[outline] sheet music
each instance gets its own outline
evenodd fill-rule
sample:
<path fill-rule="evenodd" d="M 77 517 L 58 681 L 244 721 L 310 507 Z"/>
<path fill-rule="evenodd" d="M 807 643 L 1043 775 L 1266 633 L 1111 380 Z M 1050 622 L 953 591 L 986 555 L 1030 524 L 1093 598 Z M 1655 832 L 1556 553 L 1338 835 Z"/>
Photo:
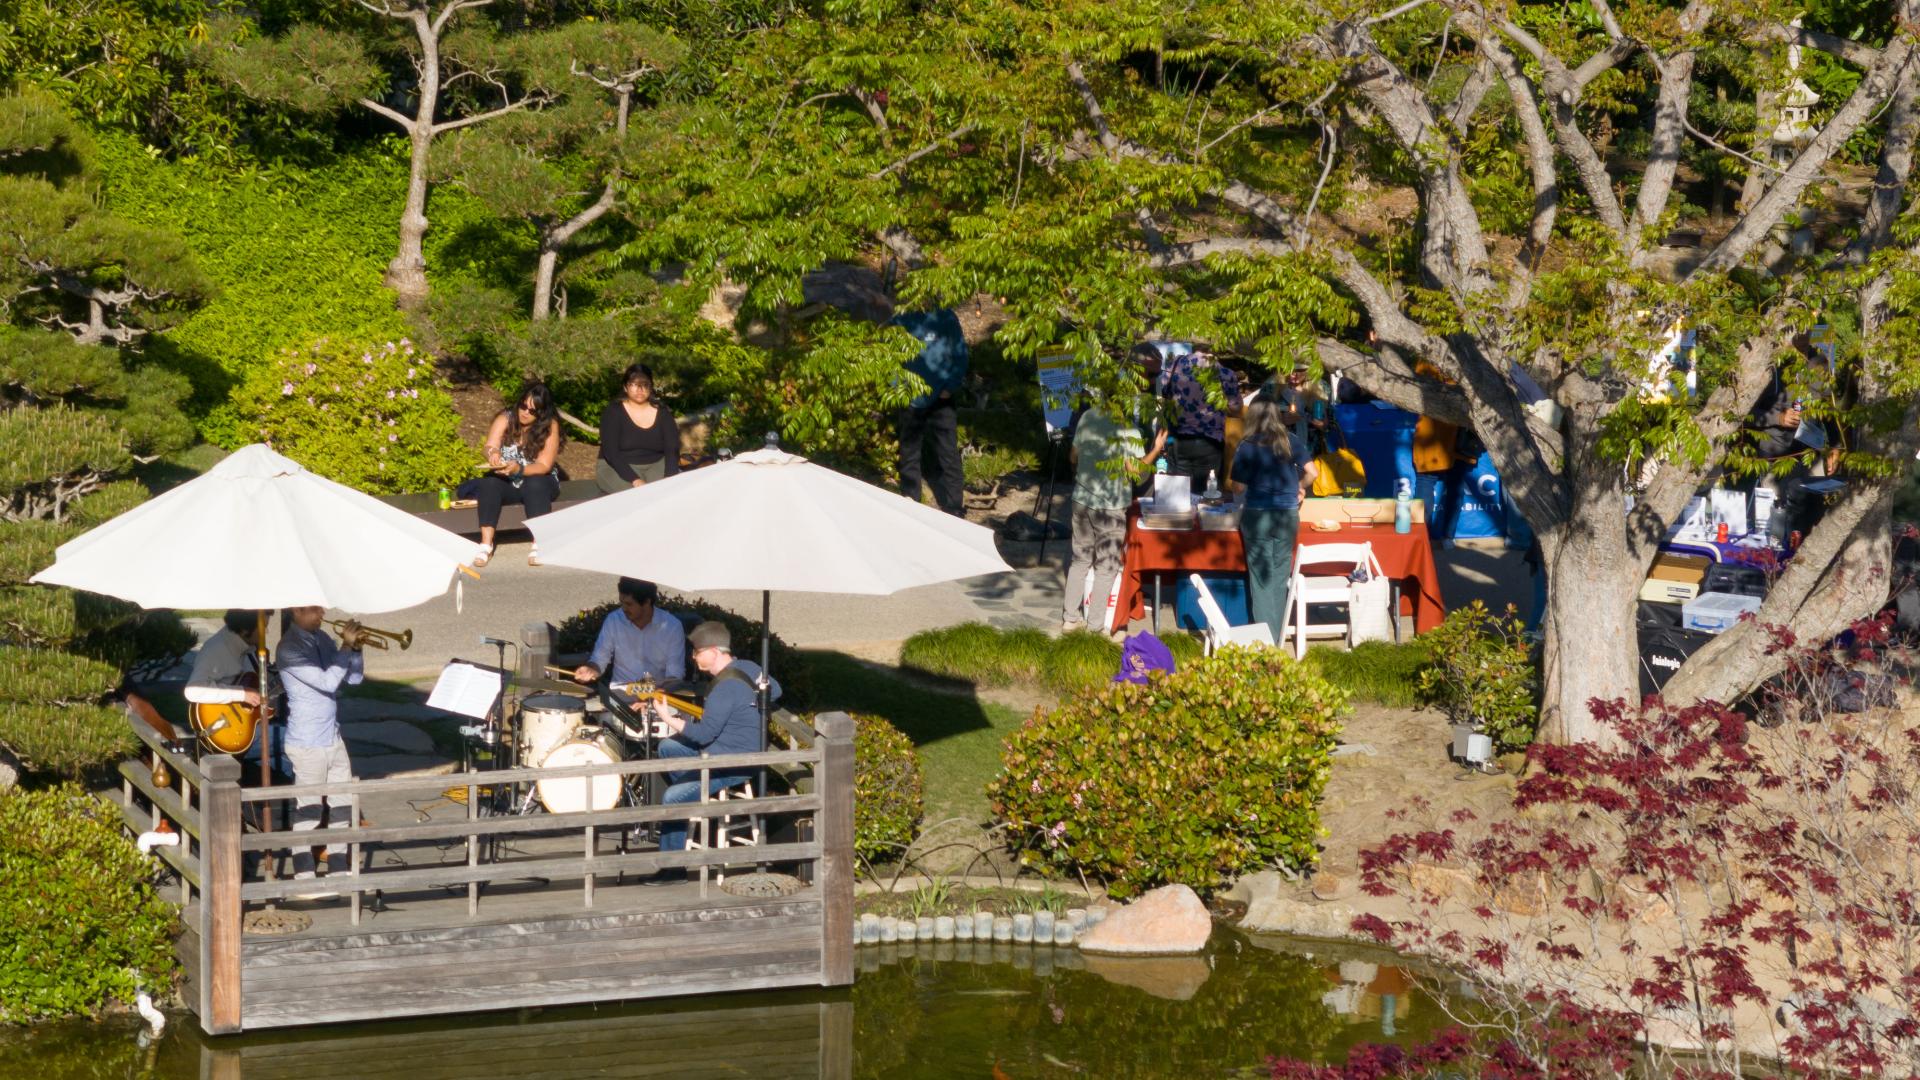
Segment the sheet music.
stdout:
<path fill-rule="evenodd" d="M 487 718 L 503 687 L 500 672 L 459 661 L 452 661 L 444 668 L 426 704 L 430 707 L 478 719 Z"/>

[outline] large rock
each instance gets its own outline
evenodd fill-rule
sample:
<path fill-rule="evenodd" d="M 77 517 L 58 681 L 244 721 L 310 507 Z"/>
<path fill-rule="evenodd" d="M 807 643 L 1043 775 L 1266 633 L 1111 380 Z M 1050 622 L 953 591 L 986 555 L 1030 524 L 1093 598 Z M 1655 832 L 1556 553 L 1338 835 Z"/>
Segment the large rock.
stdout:
<path fill-rule="evenodd" d="M 1145 955 L 1194 953 L 1203 950 L 1212 930 L 1212 919 L 1204 904 L 1191 889 L 1183 885 L 1171 885 L 1148 892 L 1133 903 L 1117 910 L 1085 934 L 1080 947 L 1090 953 Z"/>

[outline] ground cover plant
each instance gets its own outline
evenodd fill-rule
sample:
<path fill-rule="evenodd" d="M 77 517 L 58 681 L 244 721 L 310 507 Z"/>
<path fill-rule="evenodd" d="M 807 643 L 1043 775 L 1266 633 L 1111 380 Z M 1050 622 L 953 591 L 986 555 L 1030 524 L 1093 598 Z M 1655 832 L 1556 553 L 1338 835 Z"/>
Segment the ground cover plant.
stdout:
<path fill-rule="evenodd" d="M 1229 648 L 1143 685 L 1123 683 L 1075 697 L 1052 711 L 1039 711 L 1007 741 L 1002 772 L 988 787 L 989 797 L 1025 864 L 1106 883 L 1116 895 L 1127 896 L 1166 883 L 1182 883 L 1206 894 L 1250 870 L 1275 864 L 1300 869 L 1315 864 L 1320 833 L 1318 809 L 1346 695 L 1278 650 Z"/>
<path fill-rule="evenodd" d="M 158 896 L 153 883 L 154 862 L 138 854 L 126 836 L 118 808 L 71 784 L 42 789 L 17 788 L 0 791 L 0 959 L 0 1024 L 77 1014 L 95 1014 L 112 1005 L 129 1006 L 139 990 L 163 999 L 170 992 L 175 968 L 171 940 L 177 924 L 172 908 Z"/>

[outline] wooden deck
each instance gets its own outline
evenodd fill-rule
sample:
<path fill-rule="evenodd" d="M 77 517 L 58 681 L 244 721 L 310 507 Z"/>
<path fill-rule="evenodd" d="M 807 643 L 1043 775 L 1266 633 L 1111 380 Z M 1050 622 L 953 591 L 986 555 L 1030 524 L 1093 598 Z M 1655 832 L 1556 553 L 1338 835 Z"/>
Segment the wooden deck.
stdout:
<path fill-rule="evenodd" d="M 181 847 L 155 849 L 179 874 L 183 932 L 176 948 L 186 975 L 187 1000 L 206 1031 L 216 1034 L 325 1023 L 785 987 L 846 985 L 852 981 L 851 720 L 829 713 L 807 749 L 702 759 L 694 767 L 774 766 L 807 777 L 813 790 L 671 807 L 628 806 L 588 813 L 486 817 L 460 806 L 458 817 L 305 834 L 354 846 L 358 871 L 319 879 L 343 896 L 322 902 L 293 899 L 317 886 L 313 880 L 240 880 L 245 852 L 274 852 L 288 841 L 285 833 L 242 833 L 242 806 L 320 793 L 351 803 L 357 819 L 364 799 L 407 805 L 454 788 L 490 785 L 611 773 L 627 776 L 686 768 L 690 762 L 640 761 L 606 765 L 240 790 L 237 762 L 221 755 L 197 763 L 170 750 L 137 718 L 135 729 L 178 779 L 160 788 L 146 760 L 122 763 L 127 822 L 138 831 L 163 818 L 186 837 Z M 629 829 L 671 819 L 742 818 L 757 815 L 768 828 L 761 845 L 665 853 L 627 841 Z M 737 874 L 763 865 L 810 882 L 794 895 L 774 899 L 731 896 L 718 880 L 730 865 Z M 295 933 L 248 932 L 246 915 L 270 905 L 312 919 Z M 649 880 L 655 869 L 685 867 L 691 881 L 667 884 Z"/>

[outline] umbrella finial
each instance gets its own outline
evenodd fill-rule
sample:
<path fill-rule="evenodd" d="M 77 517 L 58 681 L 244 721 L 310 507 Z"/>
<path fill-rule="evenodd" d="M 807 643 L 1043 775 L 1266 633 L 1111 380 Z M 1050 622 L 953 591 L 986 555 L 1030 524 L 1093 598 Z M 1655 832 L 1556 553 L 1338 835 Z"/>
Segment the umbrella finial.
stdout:
<path fill-rule="evenodd" d="M 780 449 L 780 440 L 779 433 L 775 431 L 770 431 L 765 434 L 763 449 Z"/>

